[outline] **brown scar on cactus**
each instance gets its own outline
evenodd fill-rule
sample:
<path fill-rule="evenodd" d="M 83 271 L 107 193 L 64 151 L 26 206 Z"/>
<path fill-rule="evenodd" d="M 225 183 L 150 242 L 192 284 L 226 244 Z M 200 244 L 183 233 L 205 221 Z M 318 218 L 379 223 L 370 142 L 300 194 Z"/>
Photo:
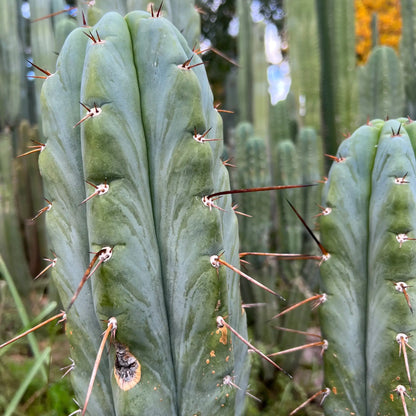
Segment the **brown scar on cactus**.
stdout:
<path fill-rule="evenodd" d="M 220 337 L 219 342 L 223 344 L 223 345 L 227 345 L 228 341 L 228 331 L 226 326 L 220 327 L 217 326 L 217 329 L 216 334 L 221 336 Z"/>
<path fill-rule="evenodd" d="M 30 61 L 31 60 L 26 59 L 27 62 L 32 66 L 37 69 L 41 72 L 45 74 L 45 76 L 33 76 L 35 75 L 27 76 L 31 78 L 42 79 L 46 79 L 53 74 L 44 69 Z"/>
<path fill-rule="evenodd" d="M 222 386 L 229 386 L 234 388 L 238 390 L 242 390 L 241 389 L 238 385 L 234 383 L 234 378 L 230 375 L 228 375 L 223 378 Z M 262 401 L 258 398 L 247 391 L 246 390 L 245 395 L 246 395 L 251 398 L 252 398 L 260 403 L 262 403 Z"/>
<path fill-rule="evenodd" d="M 231 270 L 235 272 L 249 281 L 270 293 L 278 297 L 283 301 L 285 301 L 285 299 L 280 295 L 276 292 L 264 285 L 235 267 L 224 260 L 219 257 L 221 256 L 215 255 L 214 255 L 210 257 L 210 261 L 212 266 L 217 269 L 217 273 L 220 266 L 221 265 L 223 265 L 227 267 Z"/>
<path fill-rule="evenodd" d="M 101 264 L 107 262 L 112 256 L 113 247 L 106 246 L 94 254 L 94 256 L 86 270 L 79 285 L 68 306 L 66 311 L 67 313 L 75 301 L 87 280 L 91 277 Z"/>
<path fill-rule="evenodd" d="M 265 360 L 267 361 L 290 378 L 292 379 L 293 377 L 276 363 L 263 353 L 255 347 L 248 341 L 243 337 L 233 328 L 226 322 L 222 316 L 218 316 L 216 319 L 217 324 L 217 328 L 227 327 L 237 338 L 245 344 L 252 350 Z"/>
<path fill-rule="evenodd" d="M 35 144 L 27 147 L 31 149 L 33 149 L 29 151 L 17 156 L 17 158 L 23 157 L 33 153 L 40 152 L 41 152 L 45 149 L 46 145 L 47 144 L 39 142 L 37 141 L 33 140 L 31 141 Z"/>
<path fill-rule="evenodd" d="M 128 347 L 118 342 L 114 342 L 116 354 L 114 366 L 114 373 L 115 379 L 118 385 L 122 390 L 127 391 L 134 387 L 134 386 L 138 384 L 141 378 L 141 366 L 139 362 L 135 356 L 129 351 Z"/>
<path fill-rule="evenodd" d="M 193 136 L 194 140 L 198 142 L 199 143 L 203 143 L 211 141 L 222 141 L 222 139 L 216 138 L 209 138 L 211 139 L 206 138 L 207 134 L 211 131 L 212 128 L 207 129 L 203 134 L 199 134 L 198 135 L 197 130 L 195 126 Z"/>
<path fill-rule="evenodd" d="M 413 315 L 413 310 L 407 290 L 407 289 L 412 286 L 407 285 L 405 282 L 394 282 L 394 286 L 397 291 L 404 294 L 405 299 L 410 310 Z"/>
<path fill-rule="evenodd" d="M 89 384 L 84 404 L 82 411 L 81 416 L 85 415 L 89 400 L 90 399 L 95 380 L 98 369 L 99 363 L 100 363 L 105 344 L 109 336 L 111 335 L 111 340 L 115 340 L 115 335 L 117 328 L 117 322 L 116 318 L 111 317 L 108 321 L 107 329 L 104 331 L 103 336 L 97 355 L 94 365 Z"/>
<path fill-rule="evenodd" d="M 331 392 L 330 388 L 325 388 L 317 392 L 310 397 L 304 402 L 290 413 L 289 416 L 295 415 L 297 412 L 305 407 L 319 396 L 323 396 L 322 397 L 319 403 L 321 407 L 323 403 L 326 398 Z"/>
<path fill-rule="evenodd" d="M 34 277 L 34 280 L 38 279 L 38 278 L 44 274 L 51 268 L 55 267 L 55 266 L 57 262 L 57 256 L 52 250 L 52 253 L 55 257 L 52 259 L 48 258 L 44 258 L 44 260 L 49 262 L 49 265 L 44 268 L 38 275 Z"/>
<path fill-rule="evenodd" d="M 410 388 L 412 391 L 412 385 L 410 371 L 408 360 L 406 347 L 410 348 L 412 351 L 416 351 L 408 344 L 409 336 L 403 333 L 398 333 L 396 336 L 396 341 L 399 345 L 399 355 L 400 357 L 403 350 L 403 357 L 404 359 L 406 372 Z"/>
<path fill-rule="evenodd" d="M 268 354 L 268 357 L 272 357 L 285 354 L 302 350 L 314 347 L 318 347 L 318 346 L 322 347 L 321 352 L 321 356 L 323 355 L 324 351 L 326 351 L 328 347 L 328 342 L 325 338 L 320 341 L 306 344 L 295 347 L 288 349 L 276 352 L 277 353 Z"/>
<path fill-rule="evenodd" d="M 217 200 L 219 197 L 230 194 L 257 192 L 276 190 L 292 189 L 297 188 L 301 188 L 313 186 L 316 186 L 316 184 L 306 184 L 304 185 L 279 185 L 266 187 L 250 188 L 223 191 L 215 193 L 202 197 L 202 201 L 204 205 L 210 208 L 211 211 L 212 207 L 224 210 L 215 205 L 213 201 Z"/>
<path fill-rule="evenodd" d="M 91 186 L 95 188 L 95 191 L 80 203 L 80 205 L 85 203 L 91 199 L 96 196 L 100 196 L 106 194 L 109 190 L 109 186 L 106 181 L 106 179 L 103 184 L 96 185 L 86 180 L 85 182 Z"/>
<path fill-rule="evenodd" d="M 66 313 L 62 310 L 60 313 L 42 322 L 10 340 L 0 345 L 0 349 L 1 349 L 14 342 L 18 340 L 35 331 L 40 328 L 57 319 L 61 318 L 63 318 L 58 321 L 58 323 L 63 322 L 66 320 Z"/>
<path fill-rule="evenodd" d="M 87 107 L 86 105 L 81 102 L 79 104 L 87 110 L 87 114 L 78 122 L 73 126 L 75 128 L 89 118 L 91 118 L 99 115 L 100 113 L 101 115 L 102 110 L 99 106 L 98 108 L 95 102 L 94 105 L 94 107 L 92 108 Z"/>
<path fill-rule="evenodd" d="M 416 238 L 412 238 L 408 237 L 407 233 L 400 233 L 396 235 L 396 240 L 397 240 L 399 244 L 399 248 L 401 248 L 403 244 L 407 241 L 412 241 L 416 240 Z"/>
<path fill-rule="evenodd" d="M 399 385 L 392 391 L 395 392 L 399 395 L 399 396 L 401 400 L 405 416 L 409 416 L 408 409 L 407 411 L 407 406 L 405 401 L 405 397 L 411 398 L 407 392 L 405 387 L 403 385 Z"/>
<path fill-rule="evenodd" d="M 36 215 L 32 218 L 31 219 L 32 222 L 39 218 L 41 215 L 47 212 L 52 208 L 52 204 L 48 199 L 44 198 L 48 205 L 44 207 L 39 210 L 38 211 Z"/>
<path fill-rule="evenodd" d="M 312 302 L 313 302 L 313 306 L 312 309 L 316 308 L 327 300 L 327 296 L 324 292 L 323 294 L 319 294 L 315 295 L 296 303 L 296 304 L 290 306 L 271 318 L 271 319 L 275 319 L 280 317 L 293 310 L 307 303 Z"/>

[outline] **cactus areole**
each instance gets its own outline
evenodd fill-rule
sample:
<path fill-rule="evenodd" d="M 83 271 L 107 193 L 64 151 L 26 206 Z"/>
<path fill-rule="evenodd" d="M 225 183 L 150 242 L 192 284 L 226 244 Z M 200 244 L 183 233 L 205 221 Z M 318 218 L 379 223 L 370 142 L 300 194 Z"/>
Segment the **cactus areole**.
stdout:
<path fill-rule="evenodd" d="M 332 391 L 323 404 L 326 415 L 399 415 L 416 414 L 416 404 L 412 398 L 411 386 L 416 378 L 415 340 L 416 322 L 412 307 L 416 302 L 415 266 L 416 262 L 416 123 L 405 119 L 385 121 L 375 120 L 360 128 L 340 146 L 323 191 L 322 207 L 331 208 L 330 214 L 320 216 L 321 242 L 331 255 L 321 266 L 321 290 L 327 294 L 327 301 L 320 307 L 322 334 L 328 341 L 328 349 L 324 355 L 325 385 Z"/>
<path fill-rule="evenodd" d="M 220 252 L 229 264 L 239 267 L 237 223 L 229 195 L 215 201 L 222 210 L 208 208 L 201 203 L 202 196 L 229 189 L 228 174 L 220 159 L 222 151 L 222 120 L 213 105 L 213 96 L 200 58 L 192 52 L 178 30 L 164 18 L 154 18 L 143 12 L 132 12 L 125 17 L 109 12 L 94 27 L 75 29 L 67 39 L 59 56 L 56 72 L 45 79 L 41 97 L 44 134 L 48 144 L 38 158 L 46 195 L 53 205 L 45 214 L 50 246 L 58 260 L 51 274 L 66 309 L 83 278 L 84 284 L 67 314 L 66 332 L 71 344 L 71 357 L 76 363 L 71 375 L 79 404 L 84 403 L 89 379 L 103 332 L 110 317 L 117 318 L 117 331 L 113 331 L 107 346 L 110 354 L 103 354 L 86 414 L 94 415 L 234 415 L 243 413 L 244 394 L 247 383 L 246 346 L 230 333 L 226 336 L 217 329 L 216 317 L 222 315 L 243 337 L 247 338 L 245 314 L 241 310 L 239 281 L 234 272 L 223 267 L 216 269 L 211 266 L 210 257 Z M 98 257 L 104 246 L 111 251 L 111 258 L 102 259 Z M 241 391 L 223 383 L 227 376 L 231 376 Z M 199 143 L 193 139 L 195 134 L 204 135 L 206 141 Z M 105 192 L 100 192 L 99 184 L 105 184 Z M 192 58 L 192 66 L 182 65 Z M 93 268 L 91 259 L 98 260 Z"/>

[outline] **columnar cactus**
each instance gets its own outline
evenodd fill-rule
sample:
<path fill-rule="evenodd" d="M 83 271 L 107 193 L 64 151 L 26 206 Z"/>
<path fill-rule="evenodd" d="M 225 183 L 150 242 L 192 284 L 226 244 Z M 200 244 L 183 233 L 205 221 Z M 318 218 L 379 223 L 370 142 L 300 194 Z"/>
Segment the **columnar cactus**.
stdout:
<path fill-rule="evenodd" d="M 335 2 L 330 0 L 321 0 L 316 2 L 318 22 L 318 30 L 320 47 L 321 69 L 321 98 L 322 120 L 322 133 L 326 147 L 326 151 L 331 154 L 335 153 L 338 146 L 336 139 L 343 132 L 354 127 L 357 109 L 357 96 L 355 63 L 356 59 L 355 50 L 354 11 L 354 2 L 347 0 L 340 0 Z"/>
<path fill-rule="evenodd" d="M 322 215 L 320 225 L 322 244 L 329 253 L 321 265 L 322 290 L 327 296 L 327 301 L 320 306 L 322 334 L 328 342 L 328 349 L 324 354 L 325 384 L 332 392 L 324 403 L 325 415 L 400 415 L 415 414 L 415 404 L 404 393 L 411 388 L 411 378 L 416 378 L 414 353 L 409 349 L 415 345 L 410 336 L 414 334 L 415 327 L 412 307 L 415 303 L 414 288 L 414 271 L 416 259 L 415 230 L 416 183 L 415 176 L 416 124 L 403 119 L 386 121 L 376 120 L 360 128 L 341 144 L 324 188 L 323 199 L 326 215 Z"/>
<path fill-rule="evenodd" d="M 305 101 L 303 111 L 300 115 L 304 125 L 309 125 L 319 129 L 320 123 L 320 109 L 319 80 L 320 68 L 318 42 L 316 9 L 315 3 L 307 0 L 284 2 L 284 6 L 286 15 L 285 23 L 290 49 L 289 58 L 291 77 L 292 80 L 291 89 L 295 95 L 298 102 L 301 95 Z"/>
<path fill-rule="evenodd" d="M 23 74 L 22 59 L 23 55 L 22 46 L 19 36 L 18 19 L 19 9 L 16 2 L 12 0 L 2 0 L 0 4 L 2 12 L 0 15 L 0 74 L 2 82 L 2 87 L 0 91 L 0 130 L 3 130 L 5 126 L 15 126 L 18 122 L 20 116 L 22 95 L 21 97 L 21 91 L 23 84 Z"/>
<path fill-rule="evenodd" d="M 405 103 L 405 95 L 403 77 L 403 73 L 400 62 L 394 49 L 386 46 L 380 46 L 373 49 L 365 66 L 361 67 L 359 73 L 358 82 L 360 94 L 359 97 L 359 113 L 361 117 L 360 123 L 364 123 L 367 119 L 373 119 L 379 117 L 386 117 L 393 118 L 402 116 Z"/>
<path fill-rule="evenodd" d="M 416 44 L 415 33 L 416 3 L 414 0 L 401 0 L 402 32 L 400 47 L 400 56 L 403 67 L 404 80 L 406 97 L 406 114 L 413 118 L 416 117 L 416 77 L 413 69 L 416 63 L 416 56 L 415 52 Z"/>
<path fill-rule="evenodd" d="M 95 0 L 86 7 L 85 2 L 78 1 L 78 5 L 80 9 L 87 9 L 88 23 L 92 25 L 96 24 L 99 19 L 106 13 L 112 11 L 116 11 L 121 14 L 136 10 L 141 10 L 150 12 L 152 7 L 154 15 L 159 14 L 168 19 L 173 23 L 185 38 L 191 48 L 197 48 L 199 44 L 200 32 L 200 18 L 199 13 L 196 8 L 194 0 L 168 0 L 157 3 L 147 0 Z"/>
<path fill-rule="evenodd" d="M 85 35 L 85 29 L 74 30 L 65 43 L 58 59 L 56 72 L 44 82 L 41 99 L 46 146 L 39 159 L 46 195 L 53 205 L 45 217 L 52 248 L 58 259 L 51 275 L 60 293 L 64 307 L 68 305 L 90 263 L 89 251 L 113 254 L 87 282 L 68 313 L 66 328 L 76 366 L 72 373 L 74 387 L 80 403 L 84 401 L 90 372 L 105 324 L 101 322 L 115 316 L 118 324 L 113 352 L 100 365 L 89 408 L 91 415 L 135 414 L 174 415 L 241 414 L 247 375 L 245 362 L 246 346 L 215 325 L 219 314 L 242 335 L 246 337 L 245 318 L 242 314 L 238 278 L 234 272 L 211 266 L 210 256 L 222 253 L 227 262 L 239 266 L 237 222 L 228 196 L 214 201 L 224 211 L 204 206 L 200 198 L 213 192 L 228 189 L 228 174 L 220 159 L 222 141 L 205 142 L 211 138 L 222 139 L 222 121 L 213 106 L 213 99 L 204 69 L 198 56 L 194 55 L 179 31 L 164 18 L 153 18 L 145 12 L 132 12 L 124 18 L 115 13 L 108 13 Z M 120 359 L 128 350 L 141 365 L 141 380 L 127 392 L 120 366 Z M 223 385 L 223 378 L 229 374 L 242 391 Z"/>

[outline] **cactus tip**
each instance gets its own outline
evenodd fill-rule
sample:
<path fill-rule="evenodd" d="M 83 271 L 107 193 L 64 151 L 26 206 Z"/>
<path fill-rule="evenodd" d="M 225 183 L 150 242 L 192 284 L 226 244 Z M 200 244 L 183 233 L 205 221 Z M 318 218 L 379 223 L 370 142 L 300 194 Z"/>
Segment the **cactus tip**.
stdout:
<path fill-rule="evenodd" d="M 394 127 L 391 127 L 391 131 L 392 133 L 391 137 L 398 137 L 402 135 L 400 133 L 402 125 L 400 124 L 396 133 L 393 128 Z"/>
<path fill-rule="evenodd" d="M 150 3 L 150 9 L 151 17 L 153 18 L 157 18 L 161 17 L 161 12 L 163 4 L 163 0 L 162 1 L 156 13 L 154 13 L 153 4 L 154 3 Z"/>
<path fill-rule="evenodd" d="M 91 31 L 87 32 L 83 32 L 91 41 L 92 39 L 93 44 L 103 44 L 105 41 L 101 39 L 99 34 L 97 29 L 96 32 L 96 36 L 93 35 Z"/>

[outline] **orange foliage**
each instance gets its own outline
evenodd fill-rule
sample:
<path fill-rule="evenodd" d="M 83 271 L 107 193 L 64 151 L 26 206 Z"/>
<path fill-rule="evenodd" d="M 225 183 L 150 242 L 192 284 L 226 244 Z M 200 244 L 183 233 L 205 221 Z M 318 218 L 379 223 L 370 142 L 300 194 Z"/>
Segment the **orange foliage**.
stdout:
<path fill-rule="evenodd" d="M 386 45 L 398 50 L 401 35 L 402 21 L 400 11 L 400 0 L 355 0 L 355 17 L 356 51 L 358 63 L 364 63 L 367 59 L 372 47 L 372 35 L 371 22 L 373 13 L 377 13 L 378 31 L 378 43 L 381 45 Z"/>

